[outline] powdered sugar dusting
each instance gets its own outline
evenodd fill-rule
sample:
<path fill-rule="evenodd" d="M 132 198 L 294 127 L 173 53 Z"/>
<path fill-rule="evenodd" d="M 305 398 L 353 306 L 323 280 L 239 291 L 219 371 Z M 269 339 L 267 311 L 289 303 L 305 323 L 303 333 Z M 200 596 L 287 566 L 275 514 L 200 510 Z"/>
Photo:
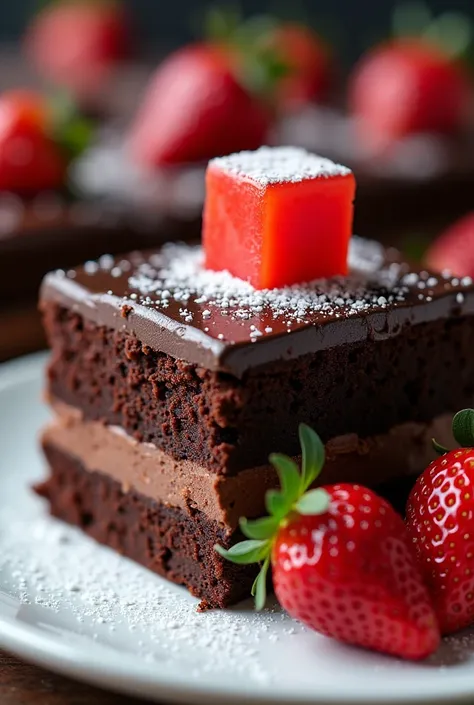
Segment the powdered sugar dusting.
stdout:
<path fill-rule="evenodd" d="M 310 153 L 303 149 L 292 147 L 280 147 L 276 148 L 262 147 L 255 151 L 245 151 L 211 160 L 210 167 L 220 169 L 242 178 L 248 179 L 263 187 L 274 184 L 283 183 L 296 183 L 311 179 L 329 178 L 339 176 L 346 176 L 351 173 L 350 169 L 329 159 Z"/>
<path fill-rule="evenodd" d="M 136 292 L 137 300 L 140 304 L 166 309 L 171 300 L 182 303 L 180 314 L 187 323 L 195 317 L 188 304 L 206 305 L 201 314 L 203 319 L 209 318 L 214 310 L 237 319 L 247 320 L 264 312 L 274 319 L 285 319 L 290 326 L 294 323 L 304 323 L 308 317 L 315 314 L 328 318 L 340 315 L 343 311 L 350 316 L 375 307 L 380 308 L 397 301 L 403 301 L 408 288 L 398 282 L 403 268 L 399 263 L 391 263 L 384 268 L 384 250 L 378 243 L 353 237 L 350 249 L 349 261 L 352 273 L 351 278 L 340 277 L 277 289 L 256 290 L 251 284 L 232 276 L 228 271 L 212 271 L 204 268 L 202 248 L 177 244 L 168 245 L 159 253 L 151 256 L 139 264 L 129 280 L 129 286 Z M 256 338 L 260 332 L 250 325 L 250 337 Z M 376 276 L 376 281 L 370 283 L 370 275 Z"/>

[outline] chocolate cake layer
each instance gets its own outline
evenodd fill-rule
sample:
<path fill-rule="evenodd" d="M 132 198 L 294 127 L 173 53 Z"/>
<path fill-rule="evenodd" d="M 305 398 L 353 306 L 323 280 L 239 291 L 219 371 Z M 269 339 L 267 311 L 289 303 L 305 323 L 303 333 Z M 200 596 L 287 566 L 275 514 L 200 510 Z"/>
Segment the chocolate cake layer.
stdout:
<path fill-rule="evenodd" d="M 231 475 L 244 469 L 266 464 L 269 453 L 277 451 L 295 455 L 299 452 L 298 425 L 302 420 L 314 427 L 325 441 L 342 435 L 355 433 L 362 438 L 387 433 L 395 426 L 409 422 L 426 423 L 445 413 L 470 405 L 474 394 L 474 317 L 454 317 L 402 328 L 398 336 L 343 345 L 292 360 L 271 363 L 247 372 L 241 380 L 228 374 L 207 370 L 153 350 L 128 333 L 97 325 L 80 315 L 49 302 L 44 302 L 45 322 L 53 352 L 49 368 L 49 392 L 52 397 L 82 410 L 86 418 L 120 426 L 137 440 L 152 443 L 175 459 L 192 461 L 215 472 Z"/>
<path fill-rule="evenodd" d="M 67 455 L 74 456 L 84 469 L 92 473 L 97 472 L 118 482 L 125 493 L 133 490 L 157 502 L 178 508 L 192 518 L 196 511 L 230 530 L 237 529 L 240 516 L 254 518 L 265 514 L 265 495 L 267 490 L 280 485 L 275 471 L 270 465 L 244 470 L 235 477 L 217 475 L 190 461 L 177 461 L 150 444 L 141 444 L 125 434 L 121 428 L 83 420 L 76 410 L 61 406 L 54 409 L 61 414 L 42 434 L 42 443 L 45 448 L 53 447 Z M 418 474 L 433 458 L 432 438 L 436 437 L 440 443 L 452 446 L 451 425 L 452 415 L 444 415 L 428 425 L 409 423 L 393 428 L 389 434 L 362 440 L 353 434 L 333 439 L 326 445 L 327 460 L 319 483 L 358 482 L 365 485 L 378 486 L 393 479 Z"/>
<path fill-rule="evenodd" d="M 198 511 L 188 512 L 152 500 L 133 490 L 125 492 L 117 481 L 103 475 L 85 470 L 79 460 L 50 444 L 46 444 L 44 448 L 51 470 L 50 478 L 36 488 L 37 492 L 48 500 L 53 515 L 67 522 L 78 526 L 91 537 L 141 564 L 147 568 L 178 584 L 186 586 L 191 593 L 201 598 L 203 607 L 224 607 L 249 596 L 252 583 L 258 568 L 236 566 L 222 559 L 214 550 L 215 542 L 227 547 L 240 537 L 230 532 Z"/>

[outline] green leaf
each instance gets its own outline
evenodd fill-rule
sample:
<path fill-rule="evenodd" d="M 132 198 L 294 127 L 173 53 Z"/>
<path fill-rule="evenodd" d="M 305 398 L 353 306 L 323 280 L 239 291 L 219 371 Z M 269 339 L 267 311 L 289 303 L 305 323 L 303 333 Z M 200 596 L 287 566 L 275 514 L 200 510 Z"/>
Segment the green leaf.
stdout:
<path fill-rule="evenodd" d="M 265 605 L 266 599 L 267 576 L 270 563 L 270 556 L 267 556 L 253 584 L 251 592 L 252 596 L 255 597 L 255 609 L 258 611 L 262 610 Z"/>
<path fill-rule="evenodd" d="M 463 56 L 467 51 L 472 43 L 473 37 L 473 32 L 472 23 L 469 17 L 462 12 L 454 11 L 450 11 L 442 14 L 431 22 L 423 34 L 423 38 L 433 42 L 439 46 L 447 55 L 453 58 L 457 58 Z"/>
<path fill-rule="evenodd" d="M 403 38 L 416 36 L 420 36 L 426 29 L 432 21 L 432 13 L 427 3 L 423 2 L 415 2 L 411 1 L 398 4 L 393 12 L 392 23 L 392 29 L 395 36 Z"/>
<path fill-rule="evenodd" d="M 206 14 L 204 32 L 209 39 L 216 41 L 227 41 L 232 39 L 240 26 L 242 21 L 241 12 L 237 5 L 232 5 L 225 8 L 216 6 L 210 7 Z"/>
<path fill-rule="evenodd" d="M 267 557 L 270 549 L 270 542 L 262 540 L 248 540 L 236 544 L 227 550 L 221 546 L 216 544 L 214 548 L 221 556 L 234 563 L 244 565 L 259 562 Z"/>
<path fill-rule="evenodd" d="M 458 412 L 453 419 L 452 428 L 454 437 L 458 444 L 463 447 L 470 447 L 474 446 L 474 409 L 465 409 Z"/>
<path fill-rule="evenodd" d="M 317 433 L 305 424 L 300 424 L 299 429 L 299 435 L 302 451 L 302 465 L 301 488 L 301 492 L 305 492 L 313 483 L 319 475 L 323 467 L 325 460 L 325 451 L 324 446 Z"/>
<path fill-rule="evenodd" d="M 93 122 L 79 113 L 75 101 L 65 92 L 60 92 L 54 96 L 51 102 L 52 118 L 51 136 L 57 144 L 61 146 L 69 158 L 73 159 L 81 154 L 91 143 L 95 133 L 96 127 Z"/>
<path fill-rule="evenodd" d="M 264 517 L 256 520 L 248 520 L 245 518 L 240 518 L 240 527 L 244 535 L 249 539 L 264 540 L 271 538 L 276 533 L 278 526 L 278 520 L 273 517 Z"/>
<path fill-rule="evenodd" d="M 323 489 L 320 488 L 311 490 L 302 496 L 295 504 L 295 510 L 304 515 L 319 515 L 325 513 L 329 507 L 330 499 L 329 494 Z"/>
<path fill-rule="evenodd" d="M 443 446 L 441 445 L 433 438 L 432 440 L 432 444 L 435 451 L 437 453 L 440 455 L 443 455 L 449 452 L 449 450 Z"/>
<path fill-rule="evenodd" d="M 265 500 L 268 513 L 278 520 L 282 520 L 288 512 L 291 506 L 282 492 L 278 490 L 268 490 L 266 494 Z"/>
<path fill-rule="evenodd" d="M 297 465 L 292 459 L 285 455 L 281 454 L 271 454 L 269 459 L 276 469 L 280 480 L 281 490 L 286 499 L 290 505 L 296 500 L 300 493 L 301 477 L 299 469 Z"/>

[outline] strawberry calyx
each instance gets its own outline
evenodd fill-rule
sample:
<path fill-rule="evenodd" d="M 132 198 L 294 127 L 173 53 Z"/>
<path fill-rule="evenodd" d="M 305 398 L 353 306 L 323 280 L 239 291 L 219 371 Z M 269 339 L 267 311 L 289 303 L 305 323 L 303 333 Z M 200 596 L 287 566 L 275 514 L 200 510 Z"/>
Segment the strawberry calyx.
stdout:
<path fill-rule="evenodd" d="M 392 18 L 392 35 L 399 39 L 413 38 L 429 43 L 441 50 L 445 55 L 453 59 L 465 58 L 472 48 L 474 31 L 472 21 L 465 13 L 455 10 L 449 10 L 435 16 L 428 5 L 424 1 L 400 3 L 395 9 Z"/>
<path fill-rule="evenodd" d="M 206 34 L 212 43 L 222 46 L 234 56 L 234 67 L 236 75 L 241 84 L 251 93 L 272 102 L 282 79 L 289 75 L 293 71 L 291 67 L 278 50 L 272 40 L 280 25 L 277 19 L 268 15 L 256 15 L 244 21 L 237 9 L 213 7 L 208 13 L 206 24 Z"/>
<path fill-rule="evenodd" d="M 474 409 L 467 408 L 456 413 L 453 418 L 452 427 L 452 432 L 455 440 L 461 448 L 474 448 Z M 432 439 L 432 443 L 435 450 L 439 455 L 447 454 L 450 450 L 441 445 L 434 439 Z"/>
<path fill-rule="evenodd" d="M 261 569 L 254 582 L 251 593 L 255 600 L 255 609 L 260 610 L 265 606 L 267 574 L 270 565 L 272 548 L 280 528 L 284 528 L 291 520 L 292 513 L 303 515 L 320 515 L 327 511 L 330 499 L 328 493 L 322 488 L 310 489 L 320 474 L 324 465 L 325 455 L 324 445 L 318 435 L 307 425 L 299 424 L 299 436 L 302 452 L 301 470 L 291 457 L 281 454 L 271 454 L 269 460 L 278 472 L 281 488 L 267 491 L 265 501 L 269 516 L 252 520 L 241 518 L 239 523 L 242 532 L 247 539 L 234 545 L 228 550 L 217 544 L 214 549 L 226 559 L 236 564 L 245 565 L 261 563 Z"/>
<path fill-rule="evenodd" d="M 93 121 L 81 114 L 77 107 L 76 103 L 69 94 L 62 92 L 54 96 L 48 103 L 49 113 L 49 118 L 48 133 L 51 138 L 61 149 L 68 161 L 71 161 L 82 154 L 91 143 L 93 139 L 95 128 Z"/>

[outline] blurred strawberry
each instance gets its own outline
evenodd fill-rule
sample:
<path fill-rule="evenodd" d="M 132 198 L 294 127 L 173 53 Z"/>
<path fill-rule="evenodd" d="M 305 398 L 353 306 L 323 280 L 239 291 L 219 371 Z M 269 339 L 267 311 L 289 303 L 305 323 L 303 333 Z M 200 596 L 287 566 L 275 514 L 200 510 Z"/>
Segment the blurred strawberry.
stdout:
<path fill-rule="evenodd" d="M 474 278 L 474 212 L 471 212 L 456 222 L 443 233 L 429 249 L 425 257 L 426 266 L 436 271 L 441 271 L 446 268 L 459 276 L 470 276 Z"/>
<path fill-rule="evenodd" d="M 416 39 L 401 39 L 376 47 L 366 54 L 355 68 L 349 83 L 349 98 L 351 112 L 360 122 L 361 130 L 370 138 L 387 144 L 408 134 L 420 132 L 455 133 L 464 125 L 467 117 L 471 95 L 470 85 L 460 65 L 433 45 Z"/>
<path fill-rule="evenodd" d="M 210 42 L 224 47 L 233 56 L 234 64 L 245 84 L 257 93 L 272 101 L 276 108 L 285 110 L 298 108 L 312 101 L 319 102 L 326 97 L 331 83 L 332 65 L 332 57 L 329 48 L 317 34 L 308 26 L 295 22 L 282 22 L 273 16 L 257 15 L 243 20 L 239 14 L 231 11 L 215 8 L 209 12 L 207 20 L 207 33 Z"/>
<path fill-rule="evenodd" d="M 306 26 L 294 23 L 286 23 L 278 26 L 270 39 L 270 43 L 279 56 L 281 60 L 288 68 L 287 75 L 282 77 L 277 90 L 277 96 L 280 107 L 287 109 L 297 108 L 310 102 L 321 102 L 327 95 L 331 80 L 332 66 L 332 58 L 328 48 L 318 35 Z"/>
<path fill-rule="evenodd" d="M 45 189 L 53 189 L 61 187 L 64 182 L 67 164 L 67 160 L 62 150 L 48 134 L 50 116 L 47 104 L 40 95 L 25 91 L 11 91 L 0 96 L 0 189 L 24 193 L 30 193 Z"/>
<path fill-rule="evenodd" d="M 260 146 L 267 138 L 270 126 L 270 116 L 264 105 L 254 97 L 239 83 L 231 66 L 232 60 L 226 52 L 218 47 L 202 44 L 195 44 L 179 50 L 168 57 L 158 68 L 147 90 L 144 101 L 132 126 L 129 138 L 130 149 L 136 160 L 148 166 L 158 166 L 206 160 L 212 157 L 246 149 L 252 150 Z"/>
<path fill-rule="evenodd" d="M 48 80 L 71 91 L 78 99 L 86 100 L 100 91 L 118 61 L 126 57 L 129 46 L 129 40 L 126 16 L 122 6 L 113 0 L 63 0 L 59 2 L 51 2 L 38 13 L 27 30 L 25 38 L 25 49 L 38 71 Z"/>

